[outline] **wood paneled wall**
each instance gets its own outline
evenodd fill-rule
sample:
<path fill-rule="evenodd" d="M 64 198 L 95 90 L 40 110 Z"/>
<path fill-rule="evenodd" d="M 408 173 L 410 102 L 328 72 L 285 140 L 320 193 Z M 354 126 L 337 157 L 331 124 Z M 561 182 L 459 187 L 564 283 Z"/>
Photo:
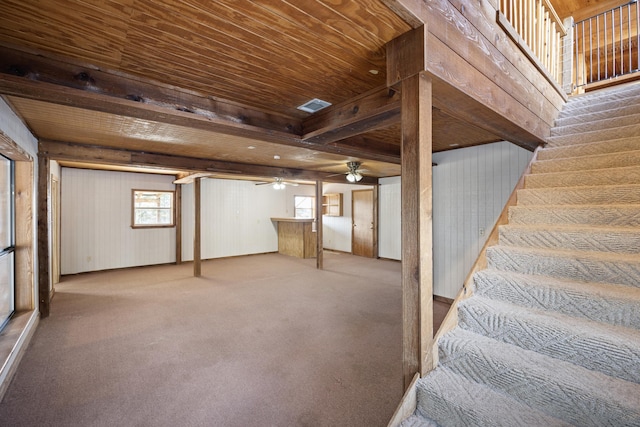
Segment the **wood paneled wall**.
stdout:
<path fill-rule="evenodd" d="M 530 152 L 506 142 L 443 152 L 434 154 L 434 206 L 434 294 L 454 298 L 510 193 L 531 156 Z M 62 274 L 170 262 L 175 260 L 175 233 L 173 229 L 131 230 L 130 225 L 131 188 L 173 189 L 172 178 L 163 176 L 63 168 L 61 181 L 62 195 Z M 293 216 L 293 195 L 313 195 L 313 186 L 287 187 L 286 191 L 276 191 L 270 185 L 256 186 L 253 182 L 207 179 L 202 182 L 203 223 L 202 254 L 203 259 L 277 251 L 277 232 L 270 218 Z M 380 180 L 379 199 L 379 257 L 400 260 L 400 177 L 393 177 Z M 343 192 L 343 217 L 324 217 L 324 248 L 351 252 L 351 190 L 363 187 L 344 184 L 325 184 L 324 193 Z M 193 185 L 184 185 L 183 190 L 183 260 L 193 260 Z"/>
<path fill-rule="evenodd" d="M 442 152 L 433 154 L 433 161 L 438 164 L 433 170 L 433 228 L 434 250 L 434 294 L 454 299 L 468 272 L 479 253 L 514 187 L 533 154 L 507 141 L 491 144 Z M 400 177 L 380 179 L 379 211 L 380 216 L 379 253 L 381 257 L 401 260 L 400 219 Z M 480 228 L 485 232 L 481 236 Z"/>
<path fill-rule="evenodd" d="M 61 274 L 72 274 L 81 272 L 166 263 L 175 262 L 175 228 L 131 229 L 131 189 L 174 190 L 173 176 L 62 168 L 61 179 Z"/>
<path fill-rule="evenodd" d="M 438 166 L 433 168 L 434 185 L 433 200 L 434 270 L 434 294 L 452 299 L 456 296 L 503 208 L 513 189 L 530 160 L 533 153 L 507 142 L 500 142 L 492 144 L 449 151 L 434 154 L 433 159 Z"/>
<path fill-rule="evenodd" d="M 379 256 L 385 258 L 399 260 L 401 259 L 401 218 L 400 214 L 401 200 L 401 177 L 391 177 L 379 179 L 379 234 L 378 238 Z"/>
<path fill-rule="evenodd" d="M 203 260 L 216 258 L 270 252 L 277 252 L 277 228 L 270 218 L 293 216 L 293 194 L 307 195 L 307 187 L 313 196 L 314 186 L 286 187 L 286 191 L 274 190 L 271 185 L 255 185 L 255 182 L 213 179 L 203 179 L 201 188 L 202 218 L 202 246 L 201 255 Z M 193 184 L 183 186 L 182 199 L 183 238 L 182 253 L 183 260 L 188 261 L 193 259 L 194 207 L 194 195 Z"/>

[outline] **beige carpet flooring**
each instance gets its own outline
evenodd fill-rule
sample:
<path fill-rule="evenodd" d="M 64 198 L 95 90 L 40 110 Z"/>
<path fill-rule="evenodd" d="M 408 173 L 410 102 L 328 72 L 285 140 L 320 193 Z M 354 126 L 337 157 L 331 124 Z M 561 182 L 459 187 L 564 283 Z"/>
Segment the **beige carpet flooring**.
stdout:
<path fill-rule="evenodd" d="M 325 252 L 325 271 L 315 270 L 315 261 L 271 254 L 205 261 L 202 278 L 192 278 L 192 264 L 159 266 L 67 276 L 57 287 L 49 318 L 43 319 L 0 406 L 0 425 L 35 426 L 386 426 L 402 395 L 400 263 Z M 446 304 L 436 303 L 439 319 L 444 315 Z"/>

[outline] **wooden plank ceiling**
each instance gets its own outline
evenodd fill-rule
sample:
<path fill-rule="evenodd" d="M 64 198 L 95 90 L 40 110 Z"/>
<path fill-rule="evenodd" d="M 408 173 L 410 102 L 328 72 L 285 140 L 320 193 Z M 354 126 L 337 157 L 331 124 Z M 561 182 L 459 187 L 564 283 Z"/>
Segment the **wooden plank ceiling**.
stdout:
<path fill-rule="evenodd" d="M 0 92 L 39 139 L 254 165 L 290 168 L 335 174 L 346 172 L 346 161 L 361 161 L 366 176 L 377 177 L 400 175 L 399 95 L 386 88 L 385 43 L 412 29 L 379 0 L 291 0 L 285 1 L 211 0 L 1 0 L 0 5 Z M 495 135 L 434 109 L 434 152 L 500 140 Z M 296 107 L 316 97 L 333 105 L 313 115 Z"/>

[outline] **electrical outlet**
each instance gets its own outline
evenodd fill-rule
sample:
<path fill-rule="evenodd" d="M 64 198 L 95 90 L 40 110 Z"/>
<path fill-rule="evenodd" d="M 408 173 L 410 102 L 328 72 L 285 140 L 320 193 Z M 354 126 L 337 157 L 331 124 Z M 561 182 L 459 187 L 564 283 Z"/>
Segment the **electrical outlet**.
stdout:
<path fill-rule="evenodd" d="M 480 236 L 484 236 L 485 232 L 485 229 L 483 228 L 479 228 L 479 234 Z"/>

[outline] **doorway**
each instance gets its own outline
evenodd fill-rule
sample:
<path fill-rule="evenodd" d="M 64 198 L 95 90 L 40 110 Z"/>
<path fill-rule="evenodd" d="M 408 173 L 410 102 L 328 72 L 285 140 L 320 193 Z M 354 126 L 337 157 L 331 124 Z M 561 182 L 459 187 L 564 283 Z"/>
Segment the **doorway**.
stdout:
<path fill-rule="evenodd" d="M 355 255 L 372 258 L 377 257 L 377 242 L 376 197 L 375 190 L 371 189 L 365 190 L 356 190 L 352 191 L 352 253 Z"/>
<path fill-rule="evenodd" d="M 60 213 L 59 197 L 60 193 L 59 188 L 59 182 L 58 178 L 52 175 L 51 178 L 51 222 L 50 227 L 52 239 L 51 246 L 51 265 L 52 279 L 50 293 L 51 297 L 53 297 L 55 290 L 55 286 L 60 280 L 60 241 L 59 237 L 60 229 L 59 211 Z"/>

